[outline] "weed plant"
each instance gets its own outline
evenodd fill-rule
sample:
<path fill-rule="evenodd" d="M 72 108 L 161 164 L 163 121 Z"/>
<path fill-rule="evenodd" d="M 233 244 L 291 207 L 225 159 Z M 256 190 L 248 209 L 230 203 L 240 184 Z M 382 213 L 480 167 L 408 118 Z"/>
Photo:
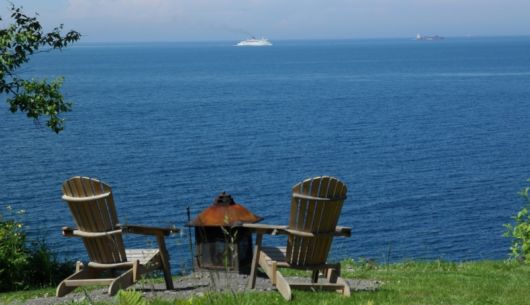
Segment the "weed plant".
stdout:
<path fill-rule="evenodd" d="M 5 214 L 0 212 L 0 292 L 19 290 L 52 286 L 58 283 L 67 276 L 73 272 L 74 266 L 73 262 L 63 261 L 59 261 L 56 256 L 49 248 L 43 239 L 28 242 L 25 231 L 25 227 L 21 219 L 26 211 L 22 210 L 14 212 L 11 207 L 7 205 Z"/>
<path fill-rule="evenodd" d="M 518 194 L 524 199 L 525 203 L 523 207 L 513 218 L 515 224 L 505 224 L 506 231 L 504 236 L 511 238 L 512 242 L 510 249 L 510 256 L 511 258 L 530 265 L 530 194 L 529 196 L 530 187 L 526 187 Z"/>

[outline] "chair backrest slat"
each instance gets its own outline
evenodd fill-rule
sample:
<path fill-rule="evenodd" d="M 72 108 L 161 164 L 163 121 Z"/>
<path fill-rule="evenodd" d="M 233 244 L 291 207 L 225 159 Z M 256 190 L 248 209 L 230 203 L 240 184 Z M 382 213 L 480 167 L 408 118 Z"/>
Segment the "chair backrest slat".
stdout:
<path fill-rule="evenodd" d="M 86 177 L 73 177 L 63 184 L 63 194 L 80 199 L 86 198 L 85 202 L 82 200 L 70 201 L 66 200 L 76 224 L 79 229 L 86 232 L 104 232 L 114 230 L 118 220 L 112 194 L 111 188 L 106 184 L 98 180 Z M 101 263 L 118 263 L 127 261 L 125 250 L 121 234 L 117 234 L 101 237 L 82 238 L 91 261 Z M 89 197 L 104 194 L 108 192 L 108 195 L 95 199 Z"/>
<path fill-rule="evenodd" d="M 315 233 L 329 233 L 334 232 L 342 207 L 347 192 L 347 188 L 342 182 L 335 178 L 326 176 L 308 179 L 298 184 L 293 187 L 293 194 L 299 194 L 303 196 L 297 196 L 293 195 L 291 205 L 291 211 L 289 223 L 289 228 L 301 231 Z M 288 263 L 294 266 L 320 265 L 326 262 L 333 238 L 333 236 L 320 236 L 312 238 L 289 235 L 286 256 Z"/>

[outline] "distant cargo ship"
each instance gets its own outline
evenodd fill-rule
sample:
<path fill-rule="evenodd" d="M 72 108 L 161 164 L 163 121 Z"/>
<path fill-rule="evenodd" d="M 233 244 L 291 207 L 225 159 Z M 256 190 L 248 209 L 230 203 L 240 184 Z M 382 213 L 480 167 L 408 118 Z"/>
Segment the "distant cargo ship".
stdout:
<path fill-rule="evenodd" d="M 416 36 L 416 40 L 426 40 L 430 41 L 435 40 L 443 40 L 444 38 L 444 37 L 436 35 L 432 36 L 423 35 L 417 34 Z"/>
<path fill-rule="evenodd" d="M 272 43 L 268 40 L 264 38 L 258 39 L 257 39 L 254 37 L 250 38 L 252 39 L 248 39 L 241 41 L 235 45 L 238 46 L 272 46 Z"/>

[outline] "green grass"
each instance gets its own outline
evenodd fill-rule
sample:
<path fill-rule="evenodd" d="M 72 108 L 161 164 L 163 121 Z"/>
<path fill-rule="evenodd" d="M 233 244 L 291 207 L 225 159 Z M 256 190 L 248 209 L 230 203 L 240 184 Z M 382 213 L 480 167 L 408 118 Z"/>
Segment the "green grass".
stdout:
<path fill-rule="evenodd" d="M 39 297 L 51 296 L 55 296 L 55 287 L 46 288 L 31 290 L 22 291 L 6 292 L 0 293 L 0 304 L 17 304 L 26 300 Z"/>
<path fill-rule="evenodd" d="M 530 266 L 526 266 L 515 263 L 507 263 L 499 261 L 489 261 L 458 263 L 436 261 L 432 262 L 407 262 L 385 266 L 370 267 L 365 265 L 353 264 L 353 271 L 344 273 L 344 277 L 379 279 L 385 283 L 377 293 L 357 293 L 352 296 L 352 302 L 343 304 L 363 304 L 371 300 L 376 304 L 443 304 L 480 305 L 497 304 L 530 305 Z"/>
<path fill-rule="evenodd" d="M 345 298 L 335 293 L 294 291 L 294 298 L 291 304 L 323 304 L 398 305 L 488 305 L 492 304 L 507 305 L 530 305 L 530 267 L 513 262 L 493 261 L 487 261 L 456 263 L 437 261 L 422 262 L 418 261 L 405 262 L 387 265 L 379 265 L 363 262 L 346 261 L 343 265 L 343 277 L 361 279 L 376 279 L 384 283 L 378 291 L 352 292 L 351 298 Z M 183 300 L 151 300 L 146 303 L 152 305 L 187 304 L 264 304 L 286 304 L 278 292 L 250 292 L 241 294 L 223 293 L 214 293 L 201 297 Z M 46 294 L 53 295 L 53 288 L 31 291 L 0 294 L 0 303 L 8 301 L 21 300 Z"/>

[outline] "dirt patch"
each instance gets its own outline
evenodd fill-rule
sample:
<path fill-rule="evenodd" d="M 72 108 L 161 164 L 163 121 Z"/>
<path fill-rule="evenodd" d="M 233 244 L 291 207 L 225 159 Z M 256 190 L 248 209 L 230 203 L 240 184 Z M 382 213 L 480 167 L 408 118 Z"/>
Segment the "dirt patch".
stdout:
<path fill-rule="evenodd" d="M 233 291 L 240 292 L 247 291 L 248 276 L 244 275 L 228 273 L 199 272 L 174 279 L 174 290 L 165 290 L 165 284 L 158 283 L 154 283 L 148 280 L 142 281 L 131 287 L 133 289 L 142 292 L 146 298 L 179 299 L 197 295 L 203 295 L 208 292 L 217 291 Z M 77 302 L 89 299 L 94 302 L 110 302 L 115 298 L 108 295 L 105 288 L 101 288 L 88 291 L 75 292 L 61 298 L 57 298 L 53 296 L 37 298 L 28 300 L 22 304 L 29 305 L 47 305 Z M 381 286 L 382 282 L 374 280 L 352 279 L 346 279 L 349 284 L 352 291 L 372 291 Z M 275 290 L 268 278 L 259 275 L 256 280 L 256 291 L 270 291 Z M 307 278 L 290 277 L 288 280 L 294 282 L 309 282 Z"/>

